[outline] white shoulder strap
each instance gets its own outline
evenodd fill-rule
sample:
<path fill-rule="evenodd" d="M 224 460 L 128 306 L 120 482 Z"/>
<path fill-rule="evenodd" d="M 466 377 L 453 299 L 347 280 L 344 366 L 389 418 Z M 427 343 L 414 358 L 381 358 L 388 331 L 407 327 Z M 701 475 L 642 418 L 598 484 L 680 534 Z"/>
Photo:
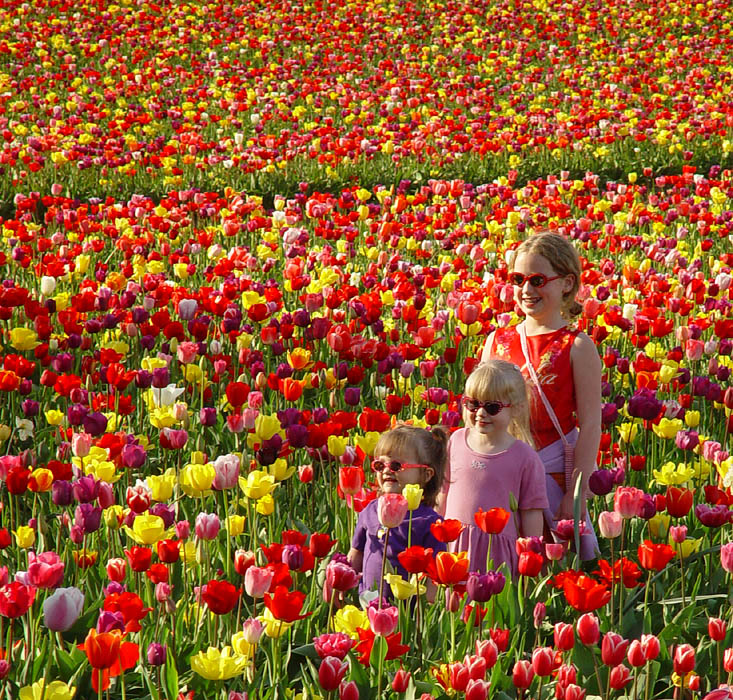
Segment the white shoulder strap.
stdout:
<path fill-rule="evenodd" d="M 569 448 L 569 444 L 561 427 L 558 419 L 553 409 L 542 388 L 537 375 L 535 369 L 530 360 L 526 335 L 526 330 L 522 322 L 518 327 L 518 332 L 520 339 L 521 347 L 528 372 L 532 381 L 536 388 L 551 421 L 559 434 L 565 448 Z"/>

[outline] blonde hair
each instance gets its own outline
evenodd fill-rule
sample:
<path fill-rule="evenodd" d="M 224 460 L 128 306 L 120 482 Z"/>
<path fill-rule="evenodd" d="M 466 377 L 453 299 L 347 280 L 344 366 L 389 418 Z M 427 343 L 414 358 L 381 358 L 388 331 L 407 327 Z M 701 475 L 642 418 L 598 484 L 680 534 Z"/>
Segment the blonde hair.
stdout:
<path fill-rule="evenodd" d="M 418 463 L 427 465 L 433 469 L 433 475 L 423 487 L 423 502 L 430 507 L 434 506 L 438 494 L 443 484 L 447 454 L 448 431 L 440 426 L 434 426 L 431 430 L 407 424 L 400 424 L 381 435 L 375 447 L 374 455 L 403 455 L 407 453 L 414 455 Z"/>
<path fill-rule="evenodd" d="M 579 290 L 582 270 L 579 255 L 572 243 L 565 236 L 549 231 L 543 231 L 532 235 L 523 241 L 517 248 L 509 270 L 513 271 L 514 263 L 520 254 L 535 254 L 544 257 L 549 263 L 557 274 L 564 276 L 572 275 L 575 280 L 571 289 L 563 295 L 564 300 L 563 313 L 570 318 L 580 315 L 582 311 L 582 305 L 576 301 L 576 295 Z"/>
<path fill-rule="evenodd" d="M 512 436 L 525 442 L 534 448 L 534 443 L 530 429 L 530 391 L 525 379 L 517 365 L 503 360 L 492 359 L 478 365 L 468 377 L 464 391 L 464 397 L 468 397 L 483 401 L 494 400 L 509 404 L 512 417 L 508 431 Z"/>

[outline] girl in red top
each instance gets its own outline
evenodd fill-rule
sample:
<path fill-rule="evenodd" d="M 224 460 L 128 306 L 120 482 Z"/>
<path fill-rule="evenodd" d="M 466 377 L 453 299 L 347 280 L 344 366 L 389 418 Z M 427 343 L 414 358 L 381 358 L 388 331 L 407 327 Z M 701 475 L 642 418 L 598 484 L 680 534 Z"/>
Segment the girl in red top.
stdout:
<path fill-rule="evenodd" d="M 571 326 L 569 321 L 583 309 L 575 299 L 580 283 L 581 267 L 577 251 L 565 237 L 551 232 L 543 232 L 531 236 L 518 247 L 514 258 L 509 260 L 509 279 L 514 286 L 515 302 L 525 318 L 521 324 L 498 329 L 488 337 L 482 353 L 482 361 L 494 358 L 508 360 L 519 366 L 532 388 L 531 426 L 533 438 L 547 475 L 547 491 L 550 507 L 545 516 L 550 529 L 557 520 L 573 519 L 573 499 L 577 479 L 581 480 L 582 511 L 586 532 L 581 538 L 581 558 L 592 559 L 597 551 L 597 541 L 587 514 L 588 478 L 595 469 L 601 431 L 601 362 L 595 345 L 589 337 Z"/>

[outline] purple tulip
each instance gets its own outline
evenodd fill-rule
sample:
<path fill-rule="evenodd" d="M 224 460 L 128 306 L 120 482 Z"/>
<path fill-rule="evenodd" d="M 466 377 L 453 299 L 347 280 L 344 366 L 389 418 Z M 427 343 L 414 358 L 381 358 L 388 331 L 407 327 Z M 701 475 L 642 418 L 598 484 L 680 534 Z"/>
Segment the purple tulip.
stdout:
<path fill-rule="evenodd" d="M 301 547 L 297 545 L 284 545 L 281 556 L 281 561 L 288 566 L 289 570 L 298 570 L 303 566 L 304 560 L 303 552 Z"/>
<path fill-rule="evenodd" d="M 598 469 L 591 474 L 588 480 L 588 486 L 593 493 L 598 496 L 602 496 L 611 492 L 614 486 L 614 476 L 611 472 L 611 470 L 603 469 Z"/>
<path fill-rule="evenodd" d="M 82 503 L 90 503 L 96 499 L 98 495 L 98 483 L 94 477 L 90 475 L 79 477 L 72 485 L 73 495 L 77 502 Z"/>
<path fill-rule="evenodd" d="M 127 468 L 134 469 L 140 468 L 146 462 L 146 451 L 142 446 L 135 444 L 128 444 L 123 447 L 121 455 L 123 465 Z"/>
<path fill-rule="evenodd" d="M 217 413 L 215 408 L 211 407 L 201 407 L 199 414 L 199 420 L 201 425 L 205 427 L 210 427 L 215 425 L 216 421 Z"/>
<path fill-rule="evenodd" d="M 505 576 L 498 572 L 490 571 L 484 574 L 477 572 L 472 572 L 467 579 L 466 590 L 470 598 L 475 602 L 487 602 L 494 595 L 496 595 L 504 589 L 505 583 Z"/>
<path fill-rule="evenodd" d="M 120 612 L 106 611 L 102 611 L 99 615 L 96 628 L 98 633 L 110 632 L 116 630 L 125 631 L 125 623 L 123 614 Z"/>
<path fill-rule="evenodd" d="M 82 423 L 85 431 L 94 437 L 100 436 L 106 431 L 108 420 L 101 412 L 94 412 L 89 414 L 88 414 L 83 418 Z"/>
<path fill-rule="evenodd" d="M 67 481 L 54 481 L 52 485 L 52 499 L 54 504 L 58 506 L 63 507 L 70 505 L 72 502 L 74 497 L 71 483 Z"/>
<path fill-rule="evenodd" d="M 100 526 L 102 513 L 102 509 L 98 506 L 94 506 L 89 503 L 82 503 L 76 507 L 75 514 L 74 525 L 82 529 L 85 534 L 89 534 L 98 530 Z"/>
<path fill-rule="evenodd" d="M 147 659 L 149 664 L 153 666 L 161 666 L 166 662 L 167 654 L 167 649 L 166 645 L 155 642 L 151 642 L 148 647 L 147 652 Z"/>
<path fill-rule="evenodd" d="M 639 389 L 629 400 L 627 406 L 627 410 L 630 416 L 647 420 L 654 420 L 663 408 L 663 404 L 656 396 L 654 392 L 648 389 Z"/>

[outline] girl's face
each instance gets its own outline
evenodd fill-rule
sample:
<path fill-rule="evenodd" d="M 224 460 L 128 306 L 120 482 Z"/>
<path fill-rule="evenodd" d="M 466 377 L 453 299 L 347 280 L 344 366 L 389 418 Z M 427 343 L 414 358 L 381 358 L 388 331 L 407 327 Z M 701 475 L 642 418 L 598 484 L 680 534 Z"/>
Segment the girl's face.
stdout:
<path fill-rule="evenodd" d="M 495 440 L 504 436 L 508 431 L 512 418 L 512 406 L 504 406 L 497 414 L 491 415 L 483 405 L 476 410 L 469 410 L 464 401 L 463 414 L 465 426 L 480 435 Z M 497 400 L 491 399 L 492 402 Z"/>
<path fill-rule="evenodd" d="M 398 463 L 402 465 L 413 464 L 417 465 L 419 461 L 415 454 L 403 453 L 387 453 L 375 455 L 374 460 L 382 463 L 382 470 L 376 472 L 378 485 L 383 493 L 392 493 L 401 494 L 406 484 L 416 484 L 422 487 L 432 478 L 434 471 L 431 467 L 423 466 L 417 466 L 401 469 L 395 472 L 387 466 L 391 463 Z"/>
<path fill-rule="evenodd" d="M 573 275 L 559 276 L 545 256 L 533 253 L 517 255 L 512 273 L 524 275 L 525 279 L 521 285 L 514 285 L 514 293 L 516 302 L 525 315 L 535 318 L 547 317 L 553 314 L 562 312 L 565 302 L 564 295 L 572 290 L 573 280 Z M 543 275 L 547 281 L 542 286 L 534 286 L 529 279 L 534 275 Z"/>

